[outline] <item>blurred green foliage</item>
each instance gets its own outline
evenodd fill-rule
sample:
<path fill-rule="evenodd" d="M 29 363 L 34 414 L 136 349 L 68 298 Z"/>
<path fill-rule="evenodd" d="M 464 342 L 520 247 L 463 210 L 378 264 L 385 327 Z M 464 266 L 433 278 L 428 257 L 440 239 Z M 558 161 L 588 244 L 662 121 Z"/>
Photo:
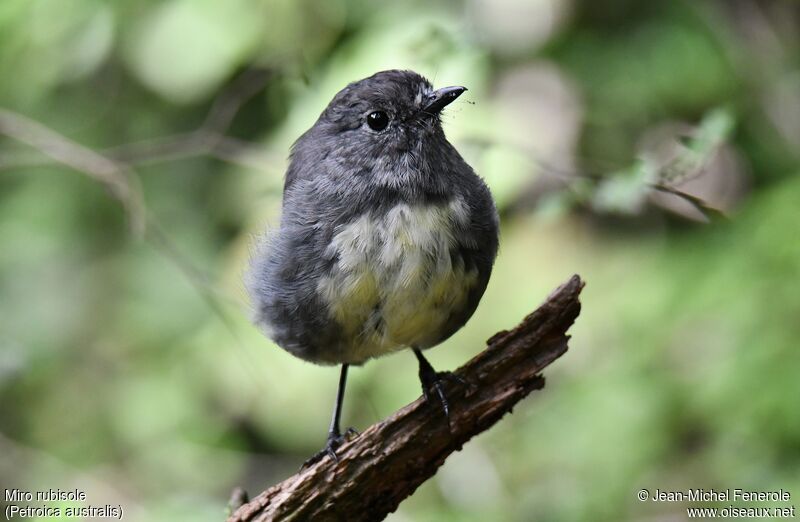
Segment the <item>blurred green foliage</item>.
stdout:
<path fill-rule="evenodd" d="M 345 83 L 387 68 L 412 68 L 438 84 L 466 84 L 471 90 L 443 117 L 447 134 L 491 186 L 504 217 L 501 253 L 486 296 L 471 323 L 430 355 L 435 368 L 453 368 L 478 351 L 491 333 L 514 324 L 574 271 L 588 280 L 569 353 L 548 371 L 548 386 L 489 432 L 468 444 L 392 516 L 390 520 L 613 520 L 684 516 L 684 504 L 638 502 L 638 489 L 738 488 L 800 492 L 800 350 L 800 205 L 800 7 L 791 1 L 441 0 L 390 5 L 362 0 L 105 1 L 101 0 L 3 0 L 0 4 L 0 107 L 39 122 L 62 136 L 130 165 L 131 171 L 113 173 L 143 195 L 148 229 L 142 238 L 131 234 L 124 209 L 96 180 L 51 158 L 53 143 L 31 145 L 0 115 L 0 481 L 3 489 L 83 488 L 93 504 L 122 504 L 127 520 L 221 521 L 227 495 L 236 484 L 255 492 L 287 475 L 322 443 L 338 372 L 301 362 L 268 343 L 250 324 L 241 281 L 252 239 L 278 219 L 283 172 L 290 145 Z M 398 354 L 354 370 L 345 408 L 346 423 L 362 429 L 420 395 L 413 356 Z"/>

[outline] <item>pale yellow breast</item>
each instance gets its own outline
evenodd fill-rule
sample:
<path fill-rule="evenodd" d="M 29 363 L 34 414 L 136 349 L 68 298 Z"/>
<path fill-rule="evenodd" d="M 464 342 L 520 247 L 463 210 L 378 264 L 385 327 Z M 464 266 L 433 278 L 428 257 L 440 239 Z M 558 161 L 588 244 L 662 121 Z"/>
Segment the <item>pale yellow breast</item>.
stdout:
<path fill-rule="evenodd" d="M 429 347 L 437 341 L 451 313 L 466 306 L 469 291 L 477 282 L 477 271 L 466 270 L 461 259 L 453 262 L 450 253 L 455 243 L 454 235 L 459 227 L 464 227 L 470 217 L 463 200 L 457 199 L 445 204 L 412 206 L 404 204 L 397 205 L 381 218 L 366 214 L 337 230 L 329 247 L 338 260 L 330 276 L 321 280 L 318 289 L 332 316 L 341 326 L 344 334 L 345 350 L 351 362 L 361 362 L 369 358 L 410 346 Z"/>

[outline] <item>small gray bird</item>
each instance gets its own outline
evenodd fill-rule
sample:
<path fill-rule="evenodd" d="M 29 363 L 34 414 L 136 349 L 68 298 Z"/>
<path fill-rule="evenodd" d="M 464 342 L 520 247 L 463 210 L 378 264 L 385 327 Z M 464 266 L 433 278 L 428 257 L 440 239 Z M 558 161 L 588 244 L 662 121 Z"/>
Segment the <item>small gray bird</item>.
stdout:
<path fill-rule="evenodd" d="M 453 374 L 437 373 L 420 352 L 447 339 L 470 319 L 487 285 L 498 248 L 498 216 L 490 191 L 444 136 L 439 113 L 467 89 L 456 85 L 435 90 L 427 79 L 412 71 L 388 70 L 349 84 L 335 96 L 313 126 L 294 143 L 285 180 L 280 228 L 270 231 L 254 255 L 247 283 L 257 323 L 273 341 L 293 355 L 316 364 L 341 364 L 340 381 L 327 443 L 315 459 L 327 454 L 336 460 L 336 449 L 344 440 L 339 424 L 348 366 L 410 347 L 419 361 L 419 375 L 427 401 L 440 400 L 446 416 L 450 413 L 442 382 Z"/>

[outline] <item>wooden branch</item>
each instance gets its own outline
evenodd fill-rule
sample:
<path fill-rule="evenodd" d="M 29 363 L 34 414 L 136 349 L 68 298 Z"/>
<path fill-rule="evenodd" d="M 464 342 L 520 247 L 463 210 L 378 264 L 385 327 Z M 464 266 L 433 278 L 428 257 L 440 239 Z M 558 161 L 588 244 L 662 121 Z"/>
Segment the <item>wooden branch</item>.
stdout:
<path fill-rule="evenodd" d="M 370 427 L 339 449 L 339 463 L 328 457 L 265 491 L 238 509 L 228 518 L 228 522 L 285 521 L 379 521 L 392 511 L 422 483 L 433 475 L 451 453 L 458 450 L 471 438 L 492 426 L 519 401 L 531 392 L 544 387 L 543 369 L 566 352 L 568 338 L 566 332 L 580 312 L 579 294 L 584 285 L 577 274 L 548 297 L 544 303 L 511 331 L 501 331 L 487 341 L 487 348 L 454 373 L 468 384 L 455 383 L 448 386 L 448 395 L 452 398 L 449 427 L 439 404 L 428 404 L 422 397 L 385 420 Z"/>

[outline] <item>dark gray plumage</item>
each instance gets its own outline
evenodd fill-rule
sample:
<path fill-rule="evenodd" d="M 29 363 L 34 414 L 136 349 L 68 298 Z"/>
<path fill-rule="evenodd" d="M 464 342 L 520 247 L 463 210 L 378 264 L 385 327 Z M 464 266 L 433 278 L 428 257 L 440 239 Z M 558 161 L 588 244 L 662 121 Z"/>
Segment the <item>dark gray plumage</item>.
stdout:
<path fill-rule="evenodd" d="M 352 83 L 337 94 L 313 126 L 294 143 L 285 182 L 282 216 L 279 229 L 269 232 L 253 258 L 248 284 L 257 322 L 277 344 L 298 357 L 321 364 L 343 364 L 342 380 L 348 364 L 360 364 L 369 358 L 407 347 L 414 348 L 420 360 L 424 389 L 435 386 L 446 406 L 437 375 L 418 352 L 448 338 L 471 317 L 486 287 L 498 247 L 498 217 L 488 188 L 445 138 L 438 113 L 466 89 L 459 86 L 435 90 L 425 78 L 411 71 L 389 70 Z M 338 406 L 333 429 L 338 437 Z"/>

